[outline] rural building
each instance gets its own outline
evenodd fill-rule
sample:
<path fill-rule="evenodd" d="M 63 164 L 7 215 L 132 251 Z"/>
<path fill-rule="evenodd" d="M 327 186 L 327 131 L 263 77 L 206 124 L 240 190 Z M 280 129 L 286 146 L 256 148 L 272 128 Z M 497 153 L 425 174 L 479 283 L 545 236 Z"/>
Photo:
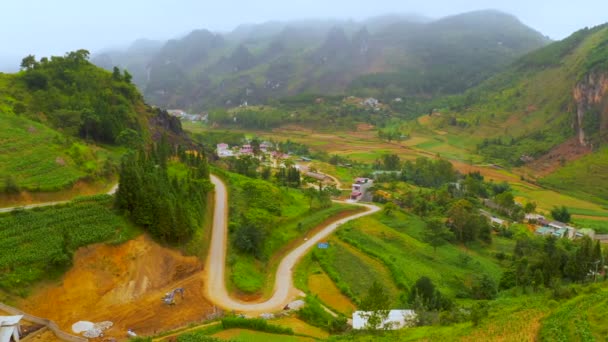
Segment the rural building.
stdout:
<path fill-rule="evenodd" d="M 350 198 L 353 200 L 357 201 L 361 200 L 365 197 L 367 200 L 371 200 L 371 195 L 368 190 L 373 186 L 373 180 L 366 178 L 359 177 L 355 179 L 355 182 L 352 186 L 352 190 Z"/>
<path fill-rule="evenodd" d="M 319 173 L 308 171 L 304 173 L 305 176 L 320 181 L 324 183 L 332 183 L 333 181 L 334 180 L 330 177 L 326 175 Z"/>
<path fill-rule="evenodd" d="M 540 222 L 545 220 L 545 218 L 543 215 L 537 214 L 526 214 L 525 216 L 525 220 L 529 222 L 531 221 L 534 222 Z"/>
<path fill-rule="evenodd" d="M 229 145 L 224 143 L 219 143 L 221 144 L 217 144 L 216 148 L 217 150 L 217 154 L 220 158 L 225 157 L 229 157 L 234 156 L 234 154 L 232 150 L 230 150 Z"/>
<path fill-rule="evenodd" d="M 401 329 L 405 327 L 413 326 L 415 322 L 417 316 L 413 310 L 390 310 L 388 317 L 385 321 L 383 321 L 379 328 L 382 329 L 386 328 L 390 330 L 396 330 Z M 352 318 L 352 324 L 353 328 L 358 330 L 362 329 L 366 329 L 367 317 L 373 312 L 365 311 L 354 311 Z"/>

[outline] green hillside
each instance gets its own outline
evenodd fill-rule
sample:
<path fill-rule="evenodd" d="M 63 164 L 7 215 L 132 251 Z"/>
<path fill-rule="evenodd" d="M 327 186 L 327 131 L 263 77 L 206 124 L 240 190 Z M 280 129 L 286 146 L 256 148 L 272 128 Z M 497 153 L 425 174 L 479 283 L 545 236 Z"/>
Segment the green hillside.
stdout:
<path fill-rule="evenodd" d="M 328 94 L 352 93 L 361 96 L 374 96 L 387 101 L 398 97 L 403 98 L 458 93 L 477 84 L 502 69 L 518 57 L 547 43 L 547 39 L 512 16 L 497 11 L 480 11 L 429 21 L 408 17 L 378 18 L 363 22 L 341 21 L 320 21 L 273 23 L 241 27 L 228 34 L 218 34 L 203 30 L 194 31 L 180 39 L 170 40 L 147 60 L 140 59 L 140 65 L 134 64 L 141 49 L 132 49 L 132 57 L 125 57 L 125 53 L 105 53 L 94 60 L 101 66 L 121 65 L 133 71 L 148 101 L 161 106 L 200 110 L 221 106 L 232 107 L 244 104 L 263 104 L 270 100 L 303 93 Z"/>
<path fill-rule="evenodd" d="M 521 58 L 505 71 L 495 76 L 461 96 L 446 98 L 441 101 L 441 115 L 434 115 L 431 126 L 468 138 L 458 141 L 465 147 L 482 155 L 489 161 L 512 166 L 523 166 L 531 175 L 541 177 L 549 175 L 543 183 L 563 190 L 585 192 L 603 199 L 608 199 L 602 190 L 607 184 L 599 177 L 587 178 L 584 174 L 605 174 L 602 149 L 607 142 L 608 114 L 608 56 L 606 48 L 608 44 L 608 25 L 581 30 L 565 39 L 533 52 Z M 590 153 L 590 155 L 574 163 L 572 162 Z"/>
<path fill-rule="evenodd" d="M 89 181 L 111 177 L 122 149 L 118 146 L 130 147 L 156 139 L 165 131 L 175 140 L 180 140 L 181 128 L 179 121 L 172 119 L 165 113 L 147 106 L 136 88 L 131 82 L 131 74 L 117 70 L 112 73 L 99 68 L 88 62 L 88 51 L 80 50 L 61 57 L 42 58 L 38 60 L 33 56 L 24 57 L 21 72 L 14 74 L 0 74 L 0 176 L 2 193 L 17 194 L 20 190 L 35 191 L 55 191 L 69 187 L 81 180 Z"/>

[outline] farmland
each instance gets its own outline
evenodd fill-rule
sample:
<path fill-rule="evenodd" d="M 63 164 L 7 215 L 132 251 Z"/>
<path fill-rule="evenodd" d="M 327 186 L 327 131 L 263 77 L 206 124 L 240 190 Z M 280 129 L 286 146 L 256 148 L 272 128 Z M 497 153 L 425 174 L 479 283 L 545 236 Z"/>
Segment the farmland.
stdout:
<path fill-rule="evenodd" d="M 0 276 L 0 287 L 10 292 L 16 292 L 22 295 L 26 293 L 30 285 L 40 280 L 53 275 L 71 265 L 73 252 L 80 247 L 99 242 L 112 242 L 117 243 L 131 238 L 138 232 L 125 219 L 115 214 L 112 209 L 113 197 L 104 195 L 77 199 L 66 205 L 36 209 L 27 211 L 18 211 L 0 216 L 0 269 L 9 270 Z"/>
<path fill-rule="evenodd" d="M 15 116 L 11 116 L 0 113 L 0 177 L 3 181 L 10 177 L 19 189 L 31 191 L 57 191 L 73 185 L 79 180 L 87 176 L 93 178 L 105 172 L 102 168 L 111 166 L 111 152 L 104 149 L 87 145 L 82 143 L 72 142 L 63 135 L 43 125 L 27 119 Z M 107 160 L 109 164 L 104 166 Z M 108 169 L 108 175 L 112 170 Z"/>

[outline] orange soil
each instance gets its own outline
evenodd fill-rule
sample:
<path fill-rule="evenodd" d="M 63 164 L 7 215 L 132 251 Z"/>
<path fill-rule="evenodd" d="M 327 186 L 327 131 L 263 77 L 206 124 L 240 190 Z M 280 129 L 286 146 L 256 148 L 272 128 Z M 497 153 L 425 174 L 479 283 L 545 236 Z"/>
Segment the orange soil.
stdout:
<path fill-rule="evenodd" d="M 77 251 L 74 258 L 74 265 L 63 277 L 60 283 L 42 285 L 32 296 L 19 302 L 18 306 L 26 312 L 53 320 L 66 332 L 71 332 L 71 325 L 80 320 L 96 322 L 112 321 L 115 325 L 105 333 L 106 337 L 126 338 L 126 331 L 130 328 L 140 335 L 150 335 L 156 332 L 177 328 L 192 322 L 202 321 L 214 308 L 203 298 L 203 279 L 202 264 L 197 258 L 183 256 L 178 252 L 162 247 L 144 235 L 118 246 L 104 245 L 100 244 L 82 248 Z M 184 287 L 186 298 L 176 297 L 176 305 L 168 306 L 162 303 L 161 299 L 165 293 L 177 287 Z"/>
<path fill-rule="evenodd" d="M 576 160 L 592 152 L 591 148 L 582 146 L 578 143 L 578 137 L 574 137 L 555 147 L 542 157 L 531 162 L 526 165 L 526 169 L 530 170 L 532 174 L 539 178 L 547 175 L 555 171 L 561 167 L 563 162 L 565 163 Z"/>

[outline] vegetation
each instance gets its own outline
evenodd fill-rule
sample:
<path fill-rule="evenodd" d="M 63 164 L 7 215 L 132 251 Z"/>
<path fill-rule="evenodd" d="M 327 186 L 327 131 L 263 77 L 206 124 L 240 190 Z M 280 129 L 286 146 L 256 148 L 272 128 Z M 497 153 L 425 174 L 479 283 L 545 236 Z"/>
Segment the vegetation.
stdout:
<path fill-rule="evenodd" d="M 202 225 L 206 211 L 207 194 L 212 188 L 209 178 L 209 170 L 206 161 L 200 153 L 189 153 L 180 148 L 178 152 L 174 151 L 164 138 L 151 152 L 147 152 L 142 149 L 128 154 L 124 157 L 121 166 L 119 188 L 116 197 L 116 207 L 129 215 L 133 222 L 144 227 L 152 236 L 165 242 L 178 243 L 187 242 L 198 228 Z M 183 174 L 169 177 L 171 167 L 168 163 L 170 158 L 177 158 L 188 167 Z"/>
<path fill-rule="evenodd" d="M 236 317 L 228 317 L 222 319 L 221 324 L 224 329 L 238 328 L 242 328 L 259 331 L 288 335 L 293 335 L 294 333 L 292 329 L 270 324 L 264 319 L 258 318 L 252 318 L 252 319 Z"/>
<path fill-rule="evenodd" d="M 348 326 L 346 318 L 342 316 L 335 317 L 325 310 L 317 298 L 313 296 L 307 296 L 305 299 L 306 305 L 297 312 L 297 317 L 314 326 L 319 327 L 332 333 L 339 333 L 347 330 Z"/>
<path fill-rule="evenodd" d="M 55 275 L 64 270 L 67 266 L 71 265 L 73 253 L 80 247 L 99 242 L 111 242 L 116 243 L 124 241 L 132 237 L 135 232 L 129 223 L 112 210 L 113 197 L 105 195 L 78 198 L 68 204 L 52 207 L 35 209 L 26 211 L 18 210 L 0 216 L 0 271 L 0 288 L 9 292 L 25 296 L 29 287 L 38 281 Z"/>

